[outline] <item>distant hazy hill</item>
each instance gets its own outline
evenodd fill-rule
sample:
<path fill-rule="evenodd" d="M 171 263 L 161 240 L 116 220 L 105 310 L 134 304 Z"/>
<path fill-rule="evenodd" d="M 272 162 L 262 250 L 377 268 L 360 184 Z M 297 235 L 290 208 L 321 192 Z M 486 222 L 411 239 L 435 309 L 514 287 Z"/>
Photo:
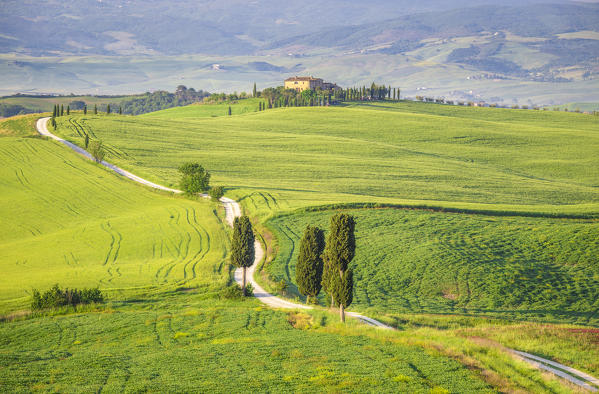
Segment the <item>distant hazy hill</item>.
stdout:
<path fill-rule="evenodd" d="M 465 0 L 432 0 L 424 2 L 414 2 L 410 0 L 371 0 L 367 2 L 356 0 L 307 0 L 300 2 L 283 2 L 276 0 L 202 0 L 198 1 L 188 0 L 80 0 L 76 1 L 36 0 L 3 0 L 0 5 L 0 53 L 15 52 L 34 55 L 86 54 L 121 55 L 144 54 L 210 54 L 227 55 L 250 54 L 267 43 L 293 36 L 319 32 L 337 26 L 359 25 L 419 12 L 446 10 L 472 6 L 474 2 Z M 501 4 L 532 4 L 539 0 L 502 0 Z M 498 3 L 490 0 L 476 0 L 475 5 Z M 343 36 L 345 30 L 335 30 Z"/>
<path fill-rule="evenodd" d="M 436 60 L 443 60 L 449 63 L 462 63 L 485 71 L 524 77 L 533 71 L 546 73 L 551 67 L 562 67 L 586 64 L 590 70 L 596 66 L 599 55 L 599 32 L 594 38 L 582 35 L 559 38 L 559 34 L 572 32 L 596 30 L 599 26 L 599 4 L 540 4 L 518 7 L 496 6 L 488 5 L 447 11 L 415 14 L 374 23 L 336 28 L 277 41 L 270 44 L 269 49 L 301 48 L 305 50 L 313 47 L 336 48 L 346 50 L 378 52 L 388 54 L 408 53 L 430 44 L 430 39 L 446 40 L 436 47 L 437 52 L 449 49 L 448 55 Z M 549 62 L 528 67 L 519 63 L 517 58 L 526 50 L 539 54 L 541 59 L 551 58 Z M 464 37 L 479 38 L 464 46 Z"/>

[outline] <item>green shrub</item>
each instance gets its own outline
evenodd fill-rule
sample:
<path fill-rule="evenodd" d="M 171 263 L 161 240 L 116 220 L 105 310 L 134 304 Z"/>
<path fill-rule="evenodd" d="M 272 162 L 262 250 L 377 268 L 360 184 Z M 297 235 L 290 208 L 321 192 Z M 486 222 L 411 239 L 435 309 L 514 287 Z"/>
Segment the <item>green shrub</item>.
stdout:
<path fill-rule="evenodd" d="M 212 200 L 216 202 L 221 198 L 224 196 L 224 187 L 222 186 L 215 186 L 210 189 L 209 194 Z"/>
<path fill-rule="evenodd" d="M 220 296 L 221 299 L 238 300 L 242 299 L 243 297 L 243 293 L 241 288 L 238 284 L 234 284 L 232 285 L 227 287 L 221 291 Z"/>
<path fill-rule="evenodd" d="M 90 289 L 85 288 L 81 290 L 65 288 L 63 291 L 57 283 L 52 288 L 41 294 L 37 289 L 33 289 L 31 309 L 34 310 L 40 310 L 65 306 L 69 305 L 74 306 L 81 304 L 98 303 L 103 302 L 104 298 L 101 292 L 98 288 Z"/>

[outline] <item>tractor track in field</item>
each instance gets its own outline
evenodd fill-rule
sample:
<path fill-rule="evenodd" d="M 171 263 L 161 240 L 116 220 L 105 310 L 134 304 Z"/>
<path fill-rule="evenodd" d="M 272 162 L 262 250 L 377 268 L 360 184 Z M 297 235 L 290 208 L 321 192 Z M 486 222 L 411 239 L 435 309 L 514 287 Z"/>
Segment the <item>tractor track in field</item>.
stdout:
<path fill-rule="evenodd" d="M 580 387 L 592 392 L 599 392 L 599 379 L 565 365 L 548 360 L 528 353 L 506 348 L 515 357 L 540 370 L 549 372 Z M 247 277 L 254 290 L 254 296 L 263 303 L 273 308 L 280 309 L 313 309 L 312 306 L 294 303 L 275 296 L 265 291 L 254 279 L 255 270 L 266 255 L 260 241 L 255 240 L 255 257 L 254 264 L 247 269 Z M 129 179 L 149 187 L 178 194 L 183 191 L 162 186 L 146 180 L 107 162 L 101 160 L 100 164 Z M 93 160 L 92 156 L 86 151 L 72 143 L 50 133 L 47 128 L 47 123 L 50 117 L 38 119 L 36 126 L 37 131 L 42 135 L 60 142 L 86 158 Z M 225 210 L 225 218 L 227 223 L 232 226 L 235 218 L 241 216 L 242 212 L 238 202 L 229 198 L 224 197 L 220 200 Z M 363 323 L 375 327 L 390 330 L 396 330 L 395 328 L 373 319 L 357 313 L 348 311 L 346 314 L 361 321 Z M 239 267 L 234 274 L 234 279 L 237 283 L 241 283 L 243 270 Z M 201 196 L 208 197 L 206 194 Z"/>

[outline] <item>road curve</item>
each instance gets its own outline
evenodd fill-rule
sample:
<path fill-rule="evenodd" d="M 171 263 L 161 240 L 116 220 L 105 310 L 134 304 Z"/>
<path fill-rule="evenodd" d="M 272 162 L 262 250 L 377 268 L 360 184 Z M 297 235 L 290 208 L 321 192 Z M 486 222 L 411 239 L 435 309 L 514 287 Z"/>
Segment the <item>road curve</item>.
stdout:
<path fill-rule="evenodd" d="M 517 357 L 537 368 L 551 372 L 558 376 L 592 392 L 598 392 L 599 379 L 572 368 L 528 353 L 507 349 Z M 277 297 L 265 291 L 254 279 L 255 269 L 264 257 L 264 251 L 260 242 L 255 241 L 255 260 L 253 265 L 247 269 L 246 277 L 254 290 L 254 296 L 270 307 L 282 309 L 313 309 L 309 306 L 290 302 Z M 162 186 L 144 179 L 105 161 L 101 161 L 100 164 L 129 179 L 149 187 L 178 194 L 183 191 Z M 47 128 L 48 117 L 38 119 L 36 126 L 38 132 L 42 135 L 60 142 L 88 159 L 93 160 L 92 154 L 74 144 L 50 133 Z M 241 209 L 239 203 L 229 198 L 224 197 L 220 199 L 225 209 L 225 218 L 229 226 L 233 226 L 234 218 L 241 216 Z M 347 312 L 347 315 L 357 319 L 368 325 L 389 330 L 395 330 L 395 328 L 373 319 L 354 312 Z M 235 281 L 240 284 L 242 280 L 242 269 L 237 269 L 234 275 Z M 209 197 L 203 193 L 202 197 Z"/>
<path fill-rule="evenodd" d="M 289 309 L 312 309 L 312 307 L 307 305 L 294 303 L 282 299 L 271 294 L 266 291 L 255 281 L 254 277 L 256 268 L 264 257 L 264 251 L 261 243 L 256 240 L 255 247 L 255 260 L 253 265 L 247 269 L 246 276 L 247 279 L 254 289 L 254 296 L 267 305 L 274 308 Z M 55 140 L 67 146 L 76 152 L 90 160 L 93 160 L 92 155 L 88 152 L 80 147 L 53 134 L 48 131 L 47 124 L 50 118 L 46 117 L 38 120 L 36 126 L 38 132 L 42 135 Z M 183 191 L 162 186 L 144 179 L 127 171 L 105 161 L 101 161 L 100 164 L 121 175 L 131 180 L 149 187 L 178 194 Z M 219 200 L 224 205 L 226 222 L 232 227 L 234 218 L 241 216 L 241 209 L 239 203 L 232 199 L 224 197 Z M 350 316 L 356 318 L 367 324 L 377 327 L 388 329 L 393 329 L 391 327 L 368 317 L 352 312 L 346 312 Z M 243 274 L 242 269 L 237 269 L 234 274 L 234 278 L 236 282 L 241 284 Z"/>

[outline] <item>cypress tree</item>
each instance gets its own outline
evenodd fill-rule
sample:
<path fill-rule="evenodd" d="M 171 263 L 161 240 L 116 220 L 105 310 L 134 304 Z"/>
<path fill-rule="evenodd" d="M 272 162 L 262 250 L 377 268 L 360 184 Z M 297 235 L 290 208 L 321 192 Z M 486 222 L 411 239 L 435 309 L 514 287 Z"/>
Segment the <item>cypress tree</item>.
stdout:
<path fill-rule="evenodd" d="M 84 115 L 88 114 L 87 113 L 87 105 L 85 105 L 84 108 Z"/>
<path fill-rule="evenodd" d="M 254 81 L 253 92 L 253 97 L 256 98 L 257 96 L 257 89 L 256 84 Z"/>
<path fill-rule="evenodd" d="M 296 267 L 296 281 L 300 293 L 306 296 L 309 303 L 311 299 L 314 302 L 322 287 L 323 260 L 321 256 L 325 245 L 324 232 L 319 228 L 308 225 L 305 230 L 301 240 L 298 259 Z"/>
<path fill-rule="evenodd" d="M 63 116 L 64 114 L 64 107 L 62 104 L 60 107 L 60 116 Z"/>
<path fill-rule="evenodd" d="M 87 149 L 89 145 L 89 136 L 86 132 L 85 137 L 85 149 Z"/>
<path fill-rule="evenodd" d="M 67 115 L 70 115 L 70 107 L 68 104 L 67 109 Z"/>
<path fill-rule="evenodd" d="M 243 274 L 242 287 L 245 292 L 246 282 L 246 268 L 253 265 L 255 257 L 255 248 L 254 244 L 255 240 L 250 220 L 247 216 L 243 216 L 235 218 L 233 228 L 233 234 L 231 248 L 231 263 L 236 267 L 243 268 Z"/>
<path fill-rule="evenodd" d="M 397 100 L 400 100 L 400 88 L 397 88 Z"/>
<path fill-rule="evenodd" d="M 355 255 L 355 221 L 353 216 L 343 213 L 338 213 L 331 218 L 330 225 L 330 230 L 323 255 L 325 270 L 323 277 L 323 286 L 334 302 L 339 305 L 341 322 L 345 322 L 345 309 L 352 303 L 353 281 L 353 272 L 347 268 L 349 264 Z"/>
<path fill-rule="evenodd" d="M 119 115 L 122 115 L 122 106 L 119 106 Z"/>
<path fill-rule="evenodd" d="M 388 98 L 391 99 L 391 87 L 389 84 L 388 91 Z"/>
<path fill-rule="evenodd" d="M 111 112 L 110 108 L 110 104 L 108 104 L 106 110 L 106 114 L 110 114 Z"/>
<path fill-rule="evenodd" d="M 228 108 L 228 116 L 231 116 L 232 114 L 232 110 L 230 105 Z"/>
<path fill-rule="evenodd" d="M 56 105 L 54 105 L 53 109 L 53 113 L 52 118 L 55 118 L 56 116 Z"/>
<path fill-rule="evenodd" d="M 94 108 L 94 115 L 97 115 L 98 111 L 97 110 L 97 106 L 95 103 Z"/>

